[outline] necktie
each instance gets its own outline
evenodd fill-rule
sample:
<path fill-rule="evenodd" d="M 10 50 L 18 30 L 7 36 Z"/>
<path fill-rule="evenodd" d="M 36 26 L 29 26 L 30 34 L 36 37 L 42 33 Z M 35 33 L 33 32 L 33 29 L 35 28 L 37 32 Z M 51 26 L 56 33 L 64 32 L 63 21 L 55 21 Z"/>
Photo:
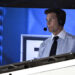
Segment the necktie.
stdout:
<path fill-rule="evenodd" d="M 52 56 L 56 55 L 57 43 L 57 41 L 59 37 L 57 36 L 56 36 L 52 39 L 54 40 L 52 45 L 51 50 L 49 56 Z"/>

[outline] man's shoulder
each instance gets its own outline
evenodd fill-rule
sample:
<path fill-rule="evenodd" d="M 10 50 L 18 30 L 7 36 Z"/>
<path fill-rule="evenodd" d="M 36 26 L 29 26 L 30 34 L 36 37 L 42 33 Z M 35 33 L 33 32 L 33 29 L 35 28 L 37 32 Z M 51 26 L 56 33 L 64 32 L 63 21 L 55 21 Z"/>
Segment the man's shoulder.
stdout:
<path fill-rule="evenodd" d="M 71 39 L 75 39 L 75 35 L 73 35 L 69 33 L 66 32 L 66 37 Z"/>

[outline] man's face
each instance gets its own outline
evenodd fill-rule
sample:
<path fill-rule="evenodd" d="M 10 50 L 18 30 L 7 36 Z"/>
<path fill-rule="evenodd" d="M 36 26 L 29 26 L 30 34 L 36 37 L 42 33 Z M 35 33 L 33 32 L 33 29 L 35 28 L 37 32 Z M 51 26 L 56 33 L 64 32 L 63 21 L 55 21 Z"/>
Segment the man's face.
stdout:
<path fill-rule="evenodd" d="M 46 20 L 47 18 L 47 25 L 50 32 L 54 32 L 58 31 L 58 30 L 60 26 L 59 26 L 57 17 L 55 13 L 48 13 L 47 16 Z"/>

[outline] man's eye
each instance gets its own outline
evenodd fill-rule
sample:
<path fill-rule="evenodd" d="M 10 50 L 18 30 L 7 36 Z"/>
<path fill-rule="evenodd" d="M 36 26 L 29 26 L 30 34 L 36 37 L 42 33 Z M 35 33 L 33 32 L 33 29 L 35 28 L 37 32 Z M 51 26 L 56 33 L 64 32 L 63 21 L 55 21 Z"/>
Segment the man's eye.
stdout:
<path fill-rule="evenodd" d="M 48 22 L 52 21 L 53 19 L 52 17 L 51 20 L 50 18 Z"/>
<path fill-rule="evenodd" d="M 46 19 L 47 22 L 50 22 L 56 18 L 54 17 L 53 17 L 48 20 Z"/>
<path fill-rule="evenodd" d="M 50 19 L 48 20 L 51 21 L 55 19 L 54 17 Z"/>

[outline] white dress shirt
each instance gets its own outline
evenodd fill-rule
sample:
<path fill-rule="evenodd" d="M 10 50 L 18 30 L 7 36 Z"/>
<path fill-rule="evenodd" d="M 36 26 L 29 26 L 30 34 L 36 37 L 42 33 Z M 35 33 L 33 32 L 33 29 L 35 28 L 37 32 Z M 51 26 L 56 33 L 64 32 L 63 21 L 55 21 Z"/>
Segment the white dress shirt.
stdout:
<path fill-rule="evenodd" d="M 56 36 L 59 36 L 59 39 L 57 40 L 58 42 L 56 53 L 56 55 L 58 55 L 72 52 L 73 54 L 75 51 L 75 36 L 72 35 L 68 33 L 63 30 Z M 50 53 L 51 47 L 53 42 L 53 38 L 55 35 L 52 34 L 52 35 L 41 44 L 39 50 L 39 58 L 41 58 L 48 57 Z"/>

